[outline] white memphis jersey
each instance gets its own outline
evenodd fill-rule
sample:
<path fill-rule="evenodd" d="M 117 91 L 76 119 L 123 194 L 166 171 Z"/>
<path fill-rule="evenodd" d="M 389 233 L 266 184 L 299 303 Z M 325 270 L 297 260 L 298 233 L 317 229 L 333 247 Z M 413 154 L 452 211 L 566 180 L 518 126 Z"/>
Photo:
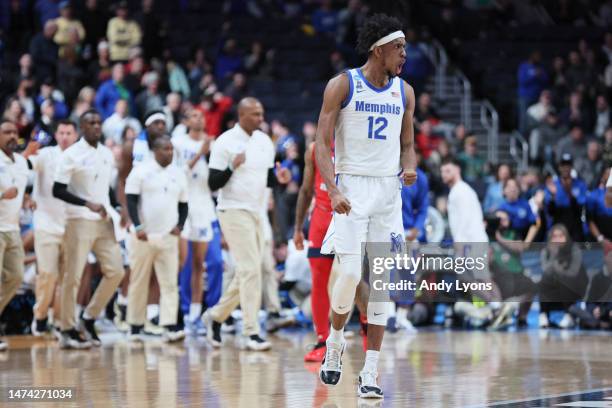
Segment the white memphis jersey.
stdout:
<path fill-rule="evenodd" d="M 203 224 L 209 224 L 212 220 L 216 219 L 214 205 L 208 184 L 209 170 L 208 164 L 205 157 L 201 157 L 191 170 L 187 165 L 198 153 L 201 149 L 204 141 L 197 141 L 188 136 L 172 138 L 172 143 L 174 147 L 174 164 L 181 168 L 185 169 L 188 181 L 189 201 L 189 208 L 190 216 L 196 218 L 196 223 L 200 224 L 200 218 Z"/>
<path fill-rule="evenodd" d="M 400 77 L 390 78 L 388 84 L 382 88 L 377 88 L 368 82 L 360 68 L 346 70 L 349 80 L 349 95 L 342 105 L 335 127 L 335 173 L 378 177 L 395 176 L 400 173 L 400 138 L 406 99 L 404 93 L 403 81 Z"/>
<path fill-rule="evenodd" d="M 148 135 L 144 129 L 133 142 L 132 166 L 135 167 L 145 161 L 153 158 L 153 151 L 149 148 L 148 139 Z"/>

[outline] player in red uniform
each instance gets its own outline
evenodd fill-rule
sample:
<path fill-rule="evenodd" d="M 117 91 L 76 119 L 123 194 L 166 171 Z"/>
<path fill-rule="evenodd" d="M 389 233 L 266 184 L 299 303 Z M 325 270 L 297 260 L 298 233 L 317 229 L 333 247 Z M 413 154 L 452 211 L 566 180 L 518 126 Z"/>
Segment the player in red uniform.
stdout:
<path fill-rule="evenodd" d="M 293 239 L 297 250 L 304 250 L 304 236 L 302 231 L 305 217 L 314 196 L 314 208 L 311 215 L 308 236 L 309 245 L 308 252 L 308 257 L 311 269 L 312 283 L 311 302 L 313 322 L 317 336 L 317 345 L 303 358 L 307 362 L 321 362 L 326 352 L 325 342 L 328 336 L 330 324 L 329 322 L 330 302 L 328 291 L 328 284 L 332 268 L 334 256 L 320 253 L 323 240 L 332 218 L 333 212 L 325 184 L 317 167 L 314 152 L 314 142 L 308 147 L 305 157 L 305 165 L 303 182 L 298 195 Z M 366 318 L 365 309 L 367 302 L 367 285 L 361 283 L 358 293 L 357 305 L 361 313 L 361 322 L 365 329 Z"/>

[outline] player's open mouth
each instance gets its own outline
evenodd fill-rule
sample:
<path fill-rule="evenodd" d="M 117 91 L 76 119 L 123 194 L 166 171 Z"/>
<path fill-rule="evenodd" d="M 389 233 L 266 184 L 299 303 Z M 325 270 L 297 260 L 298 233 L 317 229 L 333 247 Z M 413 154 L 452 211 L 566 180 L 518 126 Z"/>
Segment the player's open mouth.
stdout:
<path fill-rule="evenodd" d="M 398 65 L 397 70 L 397 75 L 399 75 L 402 71 L 403 66 L 405 62 L 406 61 L 403 61 Z"/>

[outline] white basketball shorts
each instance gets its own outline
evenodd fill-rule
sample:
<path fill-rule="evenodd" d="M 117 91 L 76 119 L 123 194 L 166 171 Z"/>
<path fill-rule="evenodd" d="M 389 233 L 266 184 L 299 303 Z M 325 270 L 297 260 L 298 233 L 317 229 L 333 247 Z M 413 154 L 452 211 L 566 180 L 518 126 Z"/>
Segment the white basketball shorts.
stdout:
<path fill-rule="evenodd" d="M 404 234 L 402 218 L 401 180 L 397 176 L 385 177 L 375 177 L 339 174 L 336 181 L 338 188 L 350 202 L 351 209 L 348 215 L 334 213 L 333 217 L 323 242 L 321 253 L 330 254 L 361 254 L 361 244 L 366 242 L 389 243 L 404 242 Z"/>

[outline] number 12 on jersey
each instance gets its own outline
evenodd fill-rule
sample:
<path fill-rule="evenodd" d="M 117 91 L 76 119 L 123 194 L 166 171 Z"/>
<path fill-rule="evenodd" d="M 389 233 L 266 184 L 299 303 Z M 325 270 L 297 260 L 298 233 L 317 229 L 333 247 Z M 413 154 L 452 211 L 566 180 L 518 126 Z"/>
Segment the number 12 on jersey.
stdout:
<path fill-rule="evenodd" d="M 388 123 L 387 119 L 384 117 L 378 117 L 368 116 L 368 139 L 386 140 L 386 136 L 381 133 L 387 127 Z M 373 128 L 376 126 L 376 129 Z"/>

